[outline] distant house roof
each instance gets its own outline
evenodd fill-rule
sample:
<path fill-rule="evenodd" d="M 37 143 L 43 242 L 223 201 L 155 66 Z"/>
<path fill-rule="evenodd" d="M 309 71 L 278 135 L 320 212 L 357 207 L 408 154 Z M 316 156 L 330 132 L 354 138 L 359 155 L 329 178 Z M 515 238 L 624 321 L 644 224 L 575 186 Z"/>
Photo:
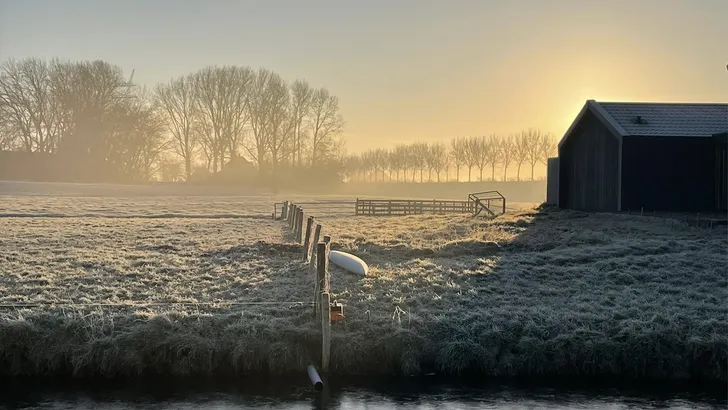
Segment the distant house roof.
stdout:
<path fill-rule="evenodd" d="M 711 137 L 728 129 L 728 104 L 722 103 L 685 103 L 599 102 L 592 100 L 588 100 L 575 120 L 565 134 L 559 145 L 563 144 L 586 112 L 590 111 L 618 137 L 633 136 L 654 136 L 667 137 L 671 136 L 688 137 Z"/>

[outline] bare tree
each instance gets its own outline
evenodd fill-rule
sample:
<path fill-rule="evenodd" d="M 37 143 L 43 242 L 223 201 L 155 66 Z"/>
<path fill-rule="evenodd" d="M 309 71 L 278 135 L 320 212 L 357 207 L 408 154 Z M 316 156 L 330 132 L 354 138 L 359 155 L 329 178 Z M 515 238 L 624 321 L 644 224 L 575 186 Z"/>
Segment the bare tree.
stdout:
<path fill-rule="evenodd" d="M 343 131 L 344 123 L 339 108 L 338 98 L 329 94 L 328 90 L 322 88 L 317 90 L 313 93 L 310 116 L 311 128 L 311 163 L 315 166 L 317 159 L 325 157 L 334 142 L 335 138 Z"/>
<path fill-rule="evenodd" d="M 195 92 L 194 81 L 190 76 L 173 79 L 169 83 L 158 85 L 156 91 L 156 103 L 164 117 L 168 131 L 172 136 L 174 142 L 172 146 L 175 153 L 183 160 L 185 180 L 190 181 L 193 161 L 197 144 L 194 132 L 195 108 Z"/>
<path fill-rule="evenodd" d="M 440 176 L 443 170 L 447 169 L 448 163 L 448 155 L 446 146 L 442 143 L 433 143 L 429 148 L 429 153 L 430 169 L 435 171 L 437 180 L 437 182 L 440 182 Z"/>
<path fill-rule="evenodd" d="M 534 170 L 537 163 L 543 160 L 543 157 L 549 137 L 545 136 L 539 129 L 529 129 L 521 134 L 523 148 L 526 154 L 525 156 L 526 160 L 531 166 L 531 180 L 534 181 Z"/>
<path fill-rule="evenodd" d="M 11 125 L 6 111 L 4 106 L 2 102 L 0 102 L 0 151 L 5 150 L 11 150 L 15 148 L 17 143 L 19 139 L 18 139 L 15 131 Z"/>
<path fill-rule="evenodd" d="M 442 162 L 443 166 L 442 168 L 445 173 L 445 182 L 449 182 L 450 180 L 450 172 L 453 165 L 453 157 L 452 152 L 448 150 L 446 146 L 445 147 L 445 153 L 442 159 L 443 163 Z"/>
<path fill-rule="evenodd" d="M 466 165 L 468 168 L 468 182 L 472 182 L 471 174 L 472 168 L 478 166 L 481 162 L 483 157 L 481 153 L 481 140 L 477 137 L 470 137 L 465 139 L 464 138 L 464 143 L 466 155 L 465 156 Z M 481 169 L 481 181 L 482 179 L 482 169 L 484 165 L 480 167 Z"/>
<path fill-rule="evenodd" d="M 167 148 L 164 136 L 164 119 L 155 108 L 150 94 L 142 90 L 138 90 L 132 98 L 120 101 L 107 115 L 107 144 L 105 158 L 112 170 L 118 173 L 120 177 L 127 181 L 141 181 L 150 180 L 161 168 L 163 161 L 163 155 Z"/>
<path fill-rule="evenodd" d="M 227 153 L 229 158 L 235 157 L 245 128 L 250 116 L 250 111 L 246 109 L 248 94 L 253 75 L 251 70 L 246 67 L 226 66 L 224 67 L 205 67 L 193 75 L 195 102 L 194 111 L 199 122 L 200 140 L 212 157 L 212 171 L 216 172 L 222 169 Z"/>
<path fill-rule="evenodd" d="M 401 172 L 403 168 L 403 160 L 402 156 L 400 152 L 401 146 L 397 145 L 394 149 L 390 150 L 389 153 L 390 171 L 394 173 L 395 179 L 396 182 L 400 182 L 400 178 Z"/>
<path fill-rule="evenodd" d="M 384 149 L 380 149 L 380 154 L 383 158 L 382 163 L 383 161 L 382 169 L 383 167 L 383 177 L 386 175 L 388 182 L 392 182 L 392 177 L 396 170 L 395 168 L 395 164 L 393 152 L 390 150 Z"/>
<path fill-rule="evenodd" d="M 362 168 L 365 172 L 369 172 L 369 182 L 376 182 L 376 172 L 378 164 L 376 163 L 377 159 L 376 160 L 375 154 L 373 150 L 369 150 L 361 154 L 361 158 Z"/>
<path fill-rule="evenodd" d="M 501 138 L 499 146 L 499 154 L 503 168 L 503 181 L 507 181 L 507 174 L 508 168 L 514 157 L 515 145 L 515 139 L 512 135 L 506 138 Z"/>
<path fill-rule="evenodd" d="M 427 166 L 427 159 L 429 151 L 429 146 L 425 143 L 415 143 L 410 146 L 410 154 L 415 168 L 419 170 L 420 174 L 420 183 L 424 182 L 424 171 Z M 413 183 L 414 181 L 414 171 L 413 173 Z"/>
<path fill-rule="evenodd" d="M 147 96 L 136 87 L 128 83 L 120 67 L 101 61 L 72 63 L 58 63 L 55 68 L 56 73 L 53 87 L 58 96 L 59 110 L 63 124 L 63 134 L 58 146 L 58 151 L 69 164 L 93 167 L 99 170 L 96 176 L 102 178 L 103 172 L 115 173 L 108 178 L 116 178 L 135 173 L 128 168 L 133 166 L 133 157 L 139 153 L 132 145 L 132 136 L 121 131 L 130 127 L 142 116 L 138 111 L 142 108 L 146 109 L 150 108 Z"/>
<path fill-rule="evenodd" d="M 266 91 L 266 96 L 269 121 L 269 126 L 267 142 L 269 151 L 271 156 L 271 169 L 272 175 L 275 179 L 279 164 L 294 151 L 293 140 L 293 131 L 295 127 L 295 118 L 292 111 L 290 95 L 288 87 L 284 80 L 279 75 L 275 74 L 270 77 Z"/>
<path fill-rule="evenodd" d="M 292 115 L 294 123 L 293 136 L 293 150 L 292 165 L 294 166 L 302 164 L 302 156 L 304 148 L 304 142 L 306 131 L 304 128 L 304 120 L 310 113 L 314 95 L 314 91 L 305 80 L 295 80 L 291 86 L 292 102 Z"/>
<path fill-rule="evenodd" d="M 403 173 L 403 179 L 406 183 L 407 179 L 407 171 L 409 168 L 409 150 L 408 146 L 402 144 L 398 144 L 394 149 L 391 156 L 395 170 L 396 174 L 396 178 L 397 182 L 400 182 L 400 171 L 404 172 Z"/>
<path fill-rule="evenodd" d="M 468 150 L 470 154 L 473 158 L 476 166 L 479 170 L 479 180 L 483 182 L 483 171 L 486 166 L 488 162 L 488 150 L 491 148 L 488 144 L 488 140 L 484 137 L 472 137 L 468 139 Z"/>
<path fill-rule="evenodd" d="M 468 149 L 467 144 L 465 138 L 459 137 L 461 138 L 453 138 L 451 141 L 451 151 L 452 161 L 456 168 L 456 181 L 460 183 L 460 169 L 468 163 Z"/>
<path fill-rule="evenodd" d="M 386 181 L 386 173 L 388 166 L 389 159 L 388 156 L 388 151 L 384 149 L 378 148 L 373 151 L 373 154 L 375 173 L 380 170 L 382 178 L 381 181 L 384 182 Z"/>
<path fill-rule="evenodd" d="M 227 93 L 223 113 L 223 137 L 226 144 L 230 159 L 237 158 L 240 154 L 240 148 L 243 143 L 245 130 L 249 123 L 250 119 L 250 113 L 247 106 L 250 91 L 255 73 L 248 67 L 231 66 L 227 68 L 229 80 L 234 86 Z M 224 160 L 224 150 L 223 152 L 223 162 Z"/>
<path fill-rule="evenodd" d="M 435 165 L 435 160 L 433 157 L 430 145 L 426 144 L 425 143 L 426 148 L 427 148 L 424 155 L 425 163 L 425 168 L 427 169 L 428 173 L 428 177 L 427 182 L 432 182 L 432 173 L 434 169 Z"/>
<path fill-rule="evenodd" d="M 529 154 L 528 146 L 529 146 L 528 136 L 526 131 L 522 131 L 514 142 L 513 158 L 517 166 L 517 180 L 520 181 L 520 173 L 522 165 L 526 162 Z"/>
<path fill-rule="evenodd" d="M 558 155 L 558 143 L 554 136 L 549 133 L 545 133 L 542 138 L 541 145 L 541 156 L 540 160 L 544 165 L 548 165 L 548 159 L 554 156 Z"/>
<path fill-rule="evenodd" d="M 132 158 L 133 167 L 130 166 L 131 180 L 146 181 L 153 179 L 153 176 L 161 171 L 164 153 L 169 149 L 168 141 L 164 139 L 165 124 L 164 119 L 153 106 L 152 97 L 148 94 L 140 96 L 135 102 L 132 113 L 133 125 L 129 133 L 133 139 L 132 146 L 137 150 Z"/>
<path fill-rule="evenodd" d="M 30 58 L 20 61 L 10 60 L 0 67 L 0 109 L 3 113 L 6 128 L 12 130 L 12 134 L 19 136 L 23 149 L 27 151 L 54 152 L 60 133 L 60 123 L 57 102 L 51 86 L 51 65 L 46 61 L 34 58 Z"/>
<path fill-rule="evenodd" d="M 267 90 L 271 77 L 275 75 L 272 71 L 264 69 L 259 69 L 256 73 L 250 91 L 247 104 L 250 115 L 250 122 L 252 133 L 251 143 L 244 144 L 246 150 L 249 154 L 258 164 L 258 169 L 261 177 L 268 165 L 268 161 L 267 157 L 269 132 L 270 127 L 269 103 Z"/>
<path fill-rule="evenodd" d="M 502 162 L 501 149 L 500 149 L 502 142 L 501 138 L 494 134 L 492 134 L 486 139 L 484 138 L 485 145 L 484 154 L 486 161 L 491 167 L 491 181 L 495 181 L 495 169 L 498 164 Z"/>

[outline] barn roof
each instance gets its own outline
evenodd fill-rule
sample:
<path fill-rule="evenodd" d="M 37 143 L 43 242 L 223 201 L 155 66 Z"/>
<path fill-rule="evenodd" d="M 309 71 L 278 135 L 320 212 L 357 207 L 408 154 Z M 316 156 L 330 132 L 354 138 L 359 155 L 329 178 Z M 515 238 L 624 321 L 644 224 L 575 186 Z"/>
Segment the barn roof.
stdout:
<path fill-rule="evenodd" d="M 710 137 L 715 134 L 728 129 L 728 104 L 688 103 L 639 103 L 597 102 L 610 116 L 612 121 L 617 122 L 629 135 L 654 136 Z M 638 116 L 645 123 L 639 123 L 635 120 Z"/>
<path fill-rule="evenodd" d="M 562 139 L 560 146 L 573 130 L 587 110 L 591 112 L 617 137 L 634 136 L 653 136 L 668 137 L 672 136 L 687 137 L 711 137 L 728 129 L 728 104 L 722 103 L 656 103 L 634 102 L 599 102 L 589 99 Z"/>

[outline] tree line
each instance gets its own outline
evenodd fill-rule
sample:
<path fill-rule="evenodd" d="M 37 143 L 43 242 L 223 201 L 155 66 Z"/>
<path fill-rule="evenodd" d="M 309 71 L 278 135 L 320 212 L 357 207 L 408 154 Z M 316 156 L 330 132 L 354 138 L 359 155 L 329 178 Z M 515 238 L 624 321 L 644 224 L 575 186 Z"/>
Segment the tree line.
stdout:
<path fill-rule="evenodd" d="M 147 89 L 133 82 L 133 73 L 128 79 L 120 67 L 104 61 L 68 61 L 28 58 L 20 61 L 10 60 L 0 65 L 0 149 L 53 155 L 62 160 L 63 168 L 77 168 L 79 173 L 91 174 L 106 181 L 147 181 L 165 174 L 167 178 L 190 180 L 197 174 L 220 173 L 227 165 L 243 159 L 250 160 L 259 180 L 275 186 L 281 182 L 299 185 L 306 180 L 337 182 L 345 178 L 362 181 L 431 181 L 450 180 L 453 172 L 457 181 L 461 181 L 461 170 L 467 170 L 467 181 L 473 181 L 473 170 L 478 180 L 496 179 L 496 168 L 502 169 L 502 180 L 506 179 L 509 168 L 516 167 L 519 180 L 522 166 L 530 166 L 532 180 L 535 166 L 555 153 L 555 142 L 549 134 L 530 129 L 509 137 L 459 137 L 445 143 L 399 145 L 392 149 L 372 149 L 360 155 L 345 155 L 342 136 L 344 124 L 337 97 L 324 88 L 315 88 L 303 79 L 288 82 L 271 70 L 237 66 L 209 66 Z"/>
<path fill-rule="evenodd" d="M 304 80 L 299 79 L 289 83 L 272 70 L 237 66 L 210 66 L 147 90 L 126 77 L 121 68 L 104 61 L 75 62 L 29 58 L 20 61 L 10 60 L 0 66 L 0 150 L 15 150 L 59 155 L 68 165 L 83 163 L 89 166 L 85 169 L 107 170 L 118 179 L 129 181 L 149 180 L 170 164 L 181 163 L 186 181 L 198 168 L 213 173 L 221 171 L 228 162 L 243 157 L 252 160 L 260 177 L 277 179 L 282 174 L 298 175 L 300 169 L 310 170 L 335 165 L 342 154 L 343 143 L 341 136 L 344 125 L 337 98 L 324 88 L 313 88 Z"/>
<path fill-rule="evenodd" d="M 517 180 L 521 180 L 521 171 L 524 166 L 530 167 L 530 179 L 534 181 L 534 171 L 537 164 L 547 164 L 548 158 L 556 154 L 556 140 L 551 134 L 542 132 L 537 129 L 529 129 L 506 137 L 496 135 L 473 137 L 458 137 L 451 139 L 449 146 L 444 143 L 425 143 L 401 144 L 391 149 L 372 149 L 361 154 L 348 156 L 345 167 L 348 179 L 358 181 L 381 182 L 418 182 L 449 181 L 453 175 L 456 181 L 461 181 L 461 170 L 467 170 L 467 181 L 473 181 L 473 171 L 477 171 L 477 179 L 481 181 L 487 179 L 494 181 L 498 178 L 506 182 L 509 168 L 516 167 Z M 503 174 L 496 175 L 497 167 Z"/>

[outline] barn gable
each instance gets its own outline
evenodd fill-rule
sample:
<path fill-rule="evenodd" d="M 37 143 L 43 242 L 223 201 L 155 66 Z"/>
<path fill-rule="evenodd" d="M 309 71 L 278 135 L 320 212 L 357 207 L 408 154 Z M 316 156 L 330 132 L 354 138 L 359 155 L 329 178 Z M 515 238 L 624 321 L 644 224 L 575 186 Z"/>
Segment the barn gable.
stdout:
<path fill-rule="evenodd" d="M 598 102 L 594 100 L 588 100 L 570 127 L 564 135 L 559 144 L 560 147 L 573 132 L 575 128 L 587 111 L 594 115 L 618 138 L 629 136 L 678 137 L 709 137 L 724 132 L 728 127 L 728 104 L 712 103 L 652 103 Z"/>

